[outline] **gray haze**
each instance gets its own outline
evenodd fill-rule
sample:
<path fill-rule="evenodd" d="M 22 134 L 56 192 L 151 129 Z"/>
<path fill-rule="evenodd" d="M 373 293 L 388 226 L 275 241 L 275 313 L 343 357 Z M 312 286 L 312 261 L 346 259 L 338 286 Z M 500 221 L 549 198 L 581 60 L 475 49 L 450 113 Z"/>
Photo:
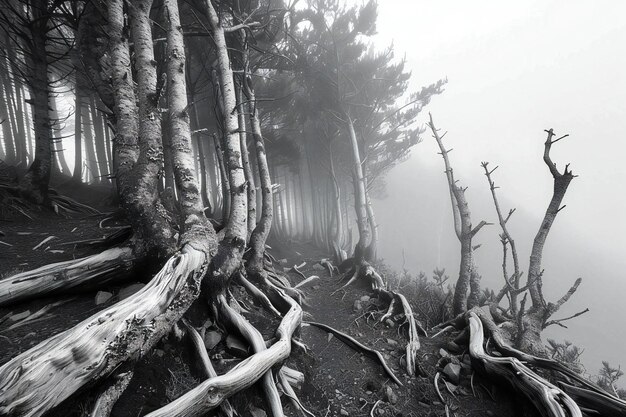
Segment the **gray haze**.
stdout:
<path fill-rule="evenodd" d="M 562 318 L 588 306 L 592 312 L 569 323 L 569 330 L 551 327 L 546 336 L 569 340 L 586 349 L 582 359 L 589 373 L 596 373 L 603 359 L 626 366 L 621 349 L 626 343 L 626 331 L 621 322 L 626 291 L 626 198 L 622 189 L 626 176 L 624 133 L 626 129 L 626 1 L 439 1 L 379 0 L 378 40 L 382 46 L 394 42 L 397 56 L 406 55 L 414 89 L 446 76 L 450 80 L 443 95 L 435 98 L 429 107 L 439 127 L 449 131 L 446 144 L 454 149 L 450 156 L 457 178 L 465 184 L 474 222 L 497 220 L 480 162 L 485 160 L 501 167 L 494 174 L 503 209 L 518 207 L 509 224 L 526 271 L 531 244 L 551 195 L 552 179 L 541 158 L 546 128 L 554 128 L 557 134 L 572 135 L 554 146 L 552 155 L 560 170 L 567 162 L 579 177 L 573 181 L 564 201 L 568 207 L 559 214 L 547 242 L 544 258 L 546 296 L 550 302 L 561 296 L 579 275 L 584 281 L 572 300 L 557 315 Z M 381 233 L 381 255 L 396 268 L 402 267 L 402 249 L 406 256 L 406 268 L 415 273 L 443 266 L 454 279 L 458 271 L 459 245 L 452 228 L 450 204 L 440 156 L 430 135 L 424 135 L 424 142 L 413 149 L 410 159 L 388 174 L 388 198 L 375 202 Z M 482 230 L 475 241 L 484 245 L 478 250 L 478 263 L 485 286 L 501 288 L 501 248 L 496 225 Z"/>

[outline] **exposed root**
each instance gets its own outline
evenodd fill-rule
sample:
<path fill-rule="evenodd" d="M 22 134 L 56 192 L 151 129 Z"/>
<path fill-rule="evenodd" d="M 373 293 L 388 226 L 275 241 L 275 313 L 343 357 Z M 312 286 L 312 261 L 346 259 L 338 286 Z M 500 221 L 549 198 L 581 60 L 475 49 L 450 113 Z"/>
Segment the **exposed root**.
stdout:
<path fill-rule="evenodd" d="M 113 376 L 110 384 L 101 392 L 92 409 L 90 417 L 109 417 L 110 414 L 116 402 L 121 396 L 128 386 L 133 376 L 133 371 L 132 370 L 119 373 Z"/>
<path fill-rule="evenodd" d="M 267 296 L 258 288 L 248 280 L 244 277 L 243 273 L 239 272 L 236 276 L 237 280 L 252 297 L 261 303 L 264 308 L 275 316 L 277 317 L 281 317 L 280 313 L 274 306 Z"/>
<path fill-rule="evenodd" d="M 242 336 L 248 343 L 255 354 L 267 350 L 265 342 L 260 332 L 253 326 L 242 316 L 229 306 L 224 296 L 220 296 L 217 301 L 220 317 Z M 263 375 L 261 379 L 261 387 L 272 414 L 275 417 L 283 417 L 284 415 L 279 393 L 274 380 L 271 370 Z"/>
<path fill-rule="evenodd" d="M 509 346 L 502 335 L 500 330 L 490 316 L 488 312 L 483 309 L 473 309 L 472 313 L 479 317 L 482 323 L 489 333 L 494 344 L 498 351 L 503 355 L 513 357 L 527 365 L 556 372 L 570 381 L 574 381 L 583 387 L 577 387 L 567 383 L 559 382 L 558 385 L 562 385 L 564 391 L 569 394 L 578 401 L 586 408 L 597 410 L 614 410 L 611 412 L 626 416 L 626 401 L 620 399 L 608 393 L 596 385 L 557 361 L 550 359 L 537 357 L 526 353 Z M 610 413 L 607 415 L 615 415 Z"/>
<path fill-rule="evenodd" d="M 337 266 L 332 265 L 332 263 L 327 259 L 325 258 L 320 260 L 320 264 L 326 267 L 328 271 L 331 278 L 333 277 L 333 274 L 334 272 L 339 273 L 339 270 Z"/>
<path fill-rule="evenodd" d="M 291 341 L 293 334 L 300 324 L 302 316 L 302 310 L 299 304 L 283 293 L 284 301 L 289 304 L 289 309 L 283 318 L 276 332 L 277 341 L 267 349 L 254 354 L 223 375 L 207 379 L 195 388 L 164 407 L 147 415 L 151 417 L 193 417 L 205 415 L 209 411 L 220 405 L 225 399 L 255 383 L 276 364 L 282 362 L 291 354 Z"/>
<path fill-rule="evenodd" d="M 211 362 L 202 338 L 195 328 L 188 323 L 184 318 L 182 322 L 189 335 L 195 351 L 197 352 L 204 373 L 206 378 L 212 378 L 218 376 Z M 235 411 L 229 401 L 225 400 L 220 406 L 220 410 L 225 417 L 231 417 L 235 415 Z"/>
<path fill-rule="evenodd" d="M 517 391 L 525 395 L 544 417 L 582 417 L 582 412 L 574 400 L 562 390 L 538 375 L 516 358 L 508 357 L 492 357 L 486 353 L 483 346 L 484 342 L 483 325 L 481 320 L 475 312 L 469 312 L 468 317 L 470 332 L 470 340 L 469 349 L 473 365 L 488 376 L 505 380 Z"/>
<path fill-rule="evenodd" d="M 313 282 L 314 281 L 319 279 L 319 276 L 315 275 L 312 275 L 294 286 L 295 289 L 305 286 Z"/>
<path fill-rule="evenodd" d="M 291 380 L 287 371 L 286 372 L 287 367 L 282 367 L 278 373 L 278 378 L 284 394 L 289 398 L 295 408 L 304 416 L 309 415 L 307 416 L 315 417 L 315 415 L 309 411 L 303 406 L 292 387 L 292 385 L 296 384 L 300 381 L 294 381 L 292 378 Z"/>
<path fill-rule="evenodd" d="M 127 276 L 131 271 L 135 260 L 132 250 L 127 247 L 109 249 L 98 254 L 78 259 L 51 264 L 33 270 L 20 273 L 0 280 L 0 307 L 20 301 L 54 293 L 60 290 L 101 286 Z"/>
<path fill-rule="evenodd" d="M 374 349 L 367 347 L 352 337 L 340 331 L 322 323 L 312 322 L 306 322 L 306 324 L 312 325 L 331 333 L 348 345 L 357 350 L 379 361 L 384 370 L 393 381 L 400 386 L 403 386 L 402 382 L 397 378 L 391 369 L 390 369 L 381 353 Z"/>
<path fill-rule="evenodd" d="M 72 214 L 100 214 L 100 211 L 92 207 L 85 204 L 80 203 L 73 199 L 69 197 L 57 194 L 54 190 L 50 190 L 49 199 L 53 209 L 57 214 L 63 213 Z"/>
<path fill-rule="evenodd" d="M 208 259 L 204 252 L 185 244 L 180 252 L 171 257 L 148 285 L 130 297 L 94 315 L 75 326 L 46 340 L 15 357 L 0 368 L 0 415 L 41 416 L 84 386 L 98 381 L 114 372 L 120 365 L 141 357 L 165 334 L 170 330 L 172 323 L 177 322 L 199 293 L 199 283 L 207 268 Z"/>
<path fill-rule="evenodd" d="M 352 275 L 349 281 L 331 294 L 332 295 L 348 286 L 352 283 L 359 279 L 368 279 L 372 286 L 374 292 L 384 295 L 391 300 L 387 311 L 380 320 L 383 321 L 391 317 L 397 311 L 397 305 L 400 305 L 399 313 L 404 315 L 409 326 L 408 337 L 408 342 L 406 346 L 406 371 L 411 376 L 415 375 L 416 371 L 423 375 L 424 373 L 417 363 L 417 354 L 420 348 L 419 336 L 417 331 L 419 327 L 414 317 L 411 306 L 405 296 L 397 292 L 386 289 L 384 281 L 380 274 L 367 262 L 363 262 L 355 267 Z"/>

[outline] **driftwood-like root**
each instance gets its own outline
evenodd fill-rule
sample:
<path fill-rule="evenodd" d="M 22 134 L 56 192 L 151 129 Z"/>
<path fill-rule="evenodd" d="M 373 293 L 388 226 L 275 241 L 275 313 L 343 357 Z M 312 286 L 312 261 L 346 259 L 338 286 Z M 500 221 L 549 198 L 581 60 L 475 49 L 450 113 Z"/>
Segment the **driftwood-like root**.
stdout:
<path fill-rule="evenodd" d="M 214 409 L 222 403 L 225 399 L 255 383 L 275 365 L 285 360 L 291 354 L 291 340 L 294 332 L 300 325 L 302 318 L 302 310 L 299 304 L 282 292 L 283 300 L 289 305 L 289 309 L 284 316 L 276 332 L 277 341 L 268 348 L 252 355 L 237 365 L 226 374 L 207 379 L 196 387 L 169 404 L 147 415 L 151 417 L 193 417 L 205 415 L 209 411 Z"/>
<path fill-rule="evenodd" d="M 516 358 L 508 357 L 492 357 L 486 353 L 483 346 L 484 342 L 483 323 L 475 312 L 469 312 L 468 317 L 470 332 L 470 339 L 469 350 L 473 365 L 478 370 L 490 377 L 507 381 L 516 391 L 522 393 L 535 406 L 543 417 L 582 417 L 582 412 L 574 400 L 562 390 L 538 375 Z"/>
<path fill-rule="evenodd" d="M 129 275 L 135 260 L 131 249 L 127 247 L 109 249 L 96 255 L 88 256 L 83 258 L 46 265 L 34 270 L 23 272 L 0 280 L 0 307 L 20 301 L 71 289 L 100 286 L 104 285 Z"/>
<path fill-rule="evenodd" d="M 128 298 L 99 312 L 75 326 L 44 341 L 15 357 L 0 368 L 0 415 L 40 416 L 59 404 L 85 385 L 92 384 L 110 375 L 122 364 L 136 359 L 146 352 L 171 329 L 171 323 L 177 322 L 199 292 L 199 281 L 206 271 L 208 260 L 204 252 L 195 249 L 189 245 L 185 245 L 180 252 L 171 257 L 149 284 Z"/>
<path fill-rule="evenodd" d="M 211 362 L 202 338 L 195 328 L 184 319 L 182 321 L 184 326 L 187 331 L 193 345 L 194 349 L 197 353 L 200 361 L 205 378 L 212 378 L 217 376 L 217 373 Z M 228 400 L 225 400 L 220 406 L 220 410 L 223 416 L 227 417 L 231 417 L 235 415 L 234 409 Z"/>
<path fill-rule="evenodd" d="M 224 296 L 220 296 L 217 301 L 219 314 L 229 326 L 238 332 L 248 343 L 255 354 L 267 350 L 265 342 L 260 332 L 233 308 L 229 306 Z M 283 417 L 284 415 L 280 399 L 280 395 L 276 386 L 271 369 L 261 377 L 261 388 L 271 411 L 271 415 L 275 417 Z"/>
<path fill-rule="evenodd" d="M 133 371 L 131 370 L 114 375 L 110 384 L 101 392 L 92 409 L 90 417 L 109 417 L 114 405 L 128 386 L 133 376 Z"/>

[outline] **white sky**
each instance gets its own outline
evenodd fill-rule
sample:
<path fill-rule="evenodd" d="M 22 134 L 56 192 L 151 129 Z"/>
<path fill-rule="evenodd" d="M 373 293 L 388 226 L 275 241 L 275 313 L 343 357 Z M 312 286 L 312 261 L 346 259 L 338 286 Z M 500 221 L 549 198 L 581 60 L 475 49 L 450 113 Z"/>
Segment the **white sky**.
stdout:
<path fill-rule="evenodd" d="M 623 190 L 626 182 L 626 142 L 626 1 L 570 1 L 444 1 L 379 0 L 378 42 L 382 45 L 394 43 L 397 57 L 405 55 L 413 74 L 412 84 L 415 89 L 447 76 L 449 82 L 443 95 L 435 98 L 427 110 L 432 112 L 437 125 L 448 132 L 447 140 L 456 176 L 470 188 L 467 193 L 475 224 L 482 219 L 496 221 L 480 162 L 484 160 L 501 166 L 495 174 L 502 206 L 519 208 L 510 225 L 520 247 L 520 258 L 527 267 L 529 248 L 551 194 L 552 180 L 541 158 L 546 127 L 571 136 L 555 145 L 552 155 L 560 170 L 567 161 L 578 176 L 572 183 L 562 211 L 551 232 L 545 255 L 546 275 L 552 278 L 546 285 L 550 299 L 560 297 L 578 275 L 585 281 L 567 309 L 557 316 L 562 317 L 588 306 L 592 312 L 570 325 L 570 331 L 550 331 L 551 337 L 567 338 L 587 349 L 583 359 L 590 372 L 596 372 L 602 358 L 617 364 L 622 359 L 620 346 L 626 345 L 626 331 L 612 325 L 623 315 L 626 292 L 626 197 Z M 388 198 L 377 202 L 382 238 L 382 255 L 398 268 L 404 248 L 409 270 L 430 272 L 440 261 L 454 278 L 458 270 L 458 243 L 452 231 L 442 163 L 433 139 L 425 134 L 423 143 L 417 146 L 409 160 L 389 174 Z M 478 239 L 485 244 L 478 257 L 484 282 L 497 284 L 501 280 L 498 229 L 494 226 Z M 398 209 L 418 219 L 424 212 L 435 218 L 399 223 Z M 425 189 L 419 185 L 434 182 L 436 186 Z M 438 248 L 437 254 L 429 257 L 432 245 Z"/>

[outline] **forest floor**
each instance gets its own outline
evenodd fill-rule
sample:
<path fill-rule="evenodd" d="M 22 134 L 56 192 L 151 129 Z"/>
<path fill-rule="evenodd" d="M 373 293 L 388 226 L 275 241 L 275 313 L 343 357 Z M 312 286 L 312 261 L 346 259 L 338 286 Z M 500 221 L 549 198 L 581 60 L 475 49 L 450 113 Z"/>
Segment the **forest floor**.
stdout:
<path fill-rule="evenodd" d="M 435 389 L 434 378 L 442 362 L 456 362 L 460 371 L 459 381 L 444 382 L 445 376 L 439 379 L 439 390 L 452 416 L 536 416 L 523 400 L 512 394 L 502 385 L 495 385 L 472 373 L 468 365 L 469 358 L 461 352 L 455 352 L 460 359 L 447 359 L 450 335 L 441 336 L 436 339 L 421 336 L 420 363 L 427 376 L 408 377 L 404 370 L 405 330 L 401 321 L 378 322 L 386 309 L 363 282 L 333 294 L 340 284 L 340 275 L 331 276 L 318 262 L 327 255 L 309 243 L 291 242 L 273 243 L 272 254 L 279 261 L 274 267 L 286 274 L 294 286 L 303 278 L 289 269 L 306 261 L 300 270 L 307 276 L 316 275 L 320 278 L 305 287 L 305 321 L 320 322 L 346 333 L 381 353 L 403 385 L 398 387 L 386 374 L 380 363 L 348 346 L 338 338 L 316 327 L 303 325 L 300 336 L 308 348 L 307 353 L 297 350 L 286 365 L 305 373 L 305 382 L 298 393 L 304 406 L 315 416 L 446 416 L 445 407 Z M 0 365 L 48 337 L 72 326 L 141 288 L 143 276 L 136 279 L 90 292 L 44 298 L 0 309 Z M 115 229 L 99 229 L 99 223 L 106 215 L 64 218 L 52 213 L 40 212 L 35 219 L 1 222 L 0 251 L 0 277 L 96 252 L 98 248 L 80 246 L 72 242 L 101 237 Z M 113 416 L 136 417 L 164 405 L 202 380 L 194 371 L 194 355 L 187 341 L 170 336 L 162 341 L 136 365 L 133 380 L 113 411 Z M 205 342 L 218 372 L 224 372 L 248 353 L 239 341 L 216 326 L 207 326 Z M 235 296 L 248 311 L 245 315 L 269 340 L 276 324 L 242 292 L 236 291 Z M 232 402 L 243 416 L 264 417 L 263 403 L 254 387 L 232 398 Z M 93 398 L 78 396 L 64 404 L 55 416 L 85 415 Z M 283 396 L 288 417 L 299 415 L 287 398 Z M 44 245 L 39 243 L 52 236 Z"/>

